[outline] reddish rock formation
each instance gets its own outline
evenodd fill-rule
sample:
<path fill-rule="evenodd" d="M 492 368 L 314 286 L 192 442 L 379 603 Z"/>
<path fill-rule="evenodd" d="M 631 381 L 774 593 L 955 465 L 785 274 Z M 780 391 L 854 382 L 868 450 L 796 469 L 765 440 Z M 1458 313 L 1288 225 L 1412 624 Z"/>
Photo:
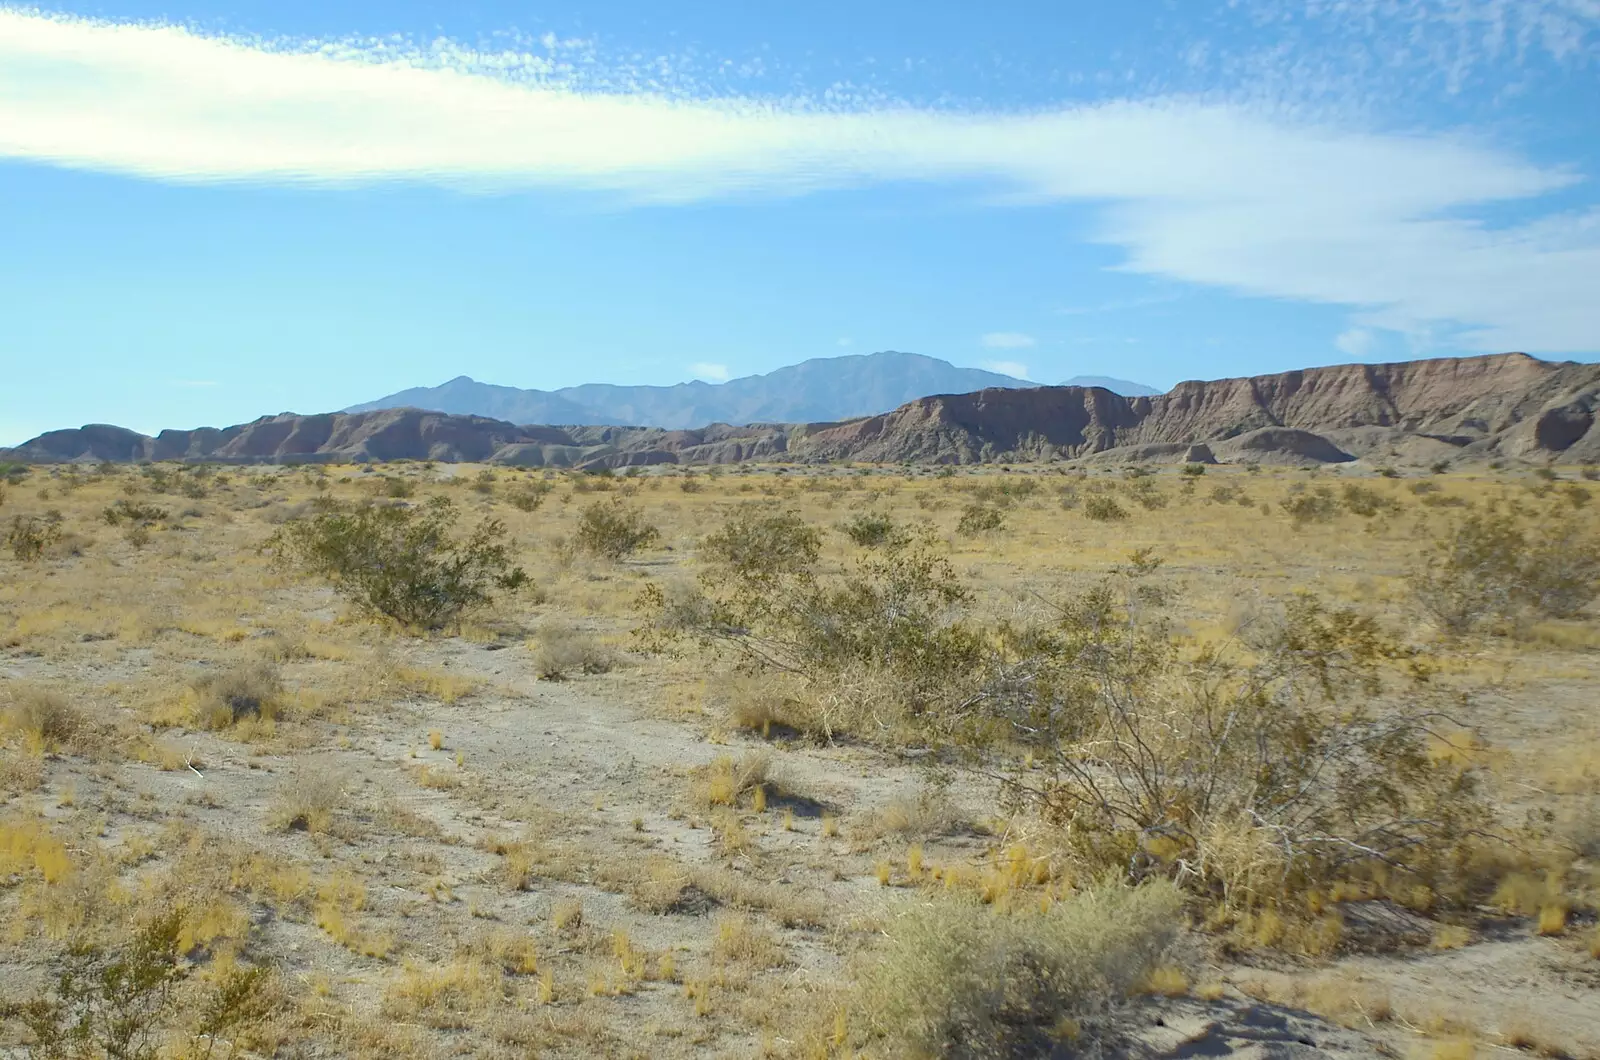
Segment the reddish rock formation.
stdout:
<path fill-rule="evenodd" d="M 1224 459 L 1305 462 L 1349 460 L 1375 450 L 1458 454 L 1469 459 L 1497 456 L 1600 462 L 1600 365 L 1540 361 L 1521 353 L 1371 365 L 1347 365 L 1244 378 L 1183 383 L 1161 396 L 1125 398 L 1099 388 L 992 389 L 922 398 L 880 415 L 834 424 L 717 425 L 691 430 L 624 427 L 522 427 L 494 419 L 403 409 L 304 416 L 284 414 L 229 428 L 163 432 L 154 439 L 104 424 L 47 433 L 0 457 L 35 462 L 161 460 L 248 462 L 395 460 L 488 461 L 531 466 L 633 466 L 663 463 L 728 463 L 757 460 L 965 463 L 1079 458 L 1105 453 L 1108 459 L 1185 459 L 1190 446 L 1205 445 Z"/>

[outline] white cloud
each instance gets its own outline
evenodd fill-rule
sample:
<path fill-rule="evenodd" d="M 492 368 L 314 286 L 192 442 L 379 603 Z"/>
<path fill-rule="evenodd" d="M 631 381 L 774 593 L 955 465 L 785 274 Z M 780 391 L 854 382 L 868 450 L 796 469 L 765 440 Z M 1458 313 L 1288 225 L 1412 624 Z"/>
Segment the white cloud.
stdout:
<path fill-rule="evenodd" d="M 995 361 L 987 360 L 980 363 L 987 370 L 1020 379 L 1029 380 L 1029 369 L 1027 365 L 1016 361 L 999 360 Z"/>
<path fill-rule="evenodd" d="M 854 344 L 854 339 L 849 337 L 842 337 L 837 340 L 837 345 L 841 347 L 848 347 Z"/>
<path fill-rule="evenodd" d="M 1036 341 L 1033 336 L 1018 332 L 991 332 L 982 336 L 980 342 L 984 347 L 994 349 L 1015 349 L 1030 348 L 1036 345 Z"/>
<path fill-rule="evenodd" d="M 401 180 L 489 191 L 559 185 L 666 203 L 747 194 L 790 195 L 900 181 L 935 181 L 987 190 L 1011 203 L 1085 202 L 1101 211 L 1094 238 L 1123 250 L 1126 270 L 1261 296 L 1351 306 L 1358 324 L 1412 335 L 1445 332 L 1470 348 L 1567 352 L 1600 349 L 1600 305 L 1589 278 L 1600 274 L 1600 208 L 1506 224 L 1510 205 L 1579 183 L 1574 171 L 1531 164 L 1508 151 L 1450 135 L 1393 135 L 1305 120 L 1288 111 L 1186 98 L 1111 102 L 1021 113 L 922 109 L 891 103 L 846 105 L 661 94 L 623 82 L 600 92 L 575 90 L 552 52 L 483 55 L 443 43 L 422 51 L 385 43 L 262 43 L 207 36 L 170 26 L 103 22 L 0 8 L 0 157 L 170 181 L 347 186 Z"/>
<path fill-rule="evenodd" d="M 1375 345 L 1376 337 L 1370 329 L 1357 327 L 1345 330 L 1335 338 L 1334 345 L 1342 352 L 1354 358 L 1360 359 L 1367 357 Z"/>
<path fill-rule="evenodd" d="M 730 370 L 727 365 L 707 362 L 697 362 L 689 365 L 689 371 L 692 377 L 715 382 L 724 382 L 730 378 Z"/>

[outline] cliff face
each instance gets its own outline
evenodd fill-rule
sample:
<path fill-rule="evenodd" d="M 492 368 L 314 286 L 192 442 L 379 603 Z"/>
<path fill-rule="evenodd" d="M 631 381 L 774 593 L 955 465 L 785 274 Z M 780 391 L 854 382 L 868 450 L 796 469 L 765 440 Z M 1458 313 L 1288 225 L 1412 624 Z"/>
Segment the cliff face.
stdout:
<path fill-rule="evenodd" d="M 1483 357 L 1425 360 L 1382 365 L 1344 365 L 1254 377 L 1183 383 L 1152 401 L 1151 411 L 1132 441 L 1166 441 L 1227 437 L 1264 427 L 1290 426 L 1318 432 L 1368 426 L 1393 427 L 1421 433 L 1457 428 L 1463 419 L 1484 419 L 1478 433 L 1490 433 L 1510 424 L 1489 425 L 1506 418 L 1506 397 L 1524 395 L 1564 373 L 1597 378 L 1592 366 L 1551 364 L 1519 353 Z"/>
<path fill-rule="evenodd" d="M 1519 353 L 1484 357 L 1426 360 L 1383 365 L 1347 365 L 1233 379 L 1185 382 L 1156 397 L 1122 398 L 1103 390 L 1068 387 L 999 391 L 925 398 L 885 414 L 822 431 L 809 438 L 804 453 L 815 458 L 955 463 L 1000 459 L 1077 458 L 1122 447 L 1175 447 L 1249 437 L 1248 449 L 1267 453 L 1280 438 L 1285 459 L 1320 461 L 1410 439 L 1425 439 L 1469 455 L 1559 453 L 1577 460 L 1600 459 L 1600 433 L 1594 425 L 1600 398 L 1600 365 L 1547 363 Z M 1337 439 L 1320 445 L 1304 437 L 1307 433 Z"/>
<path fill-rule="evenodd" d="M 839 423 L 714 425 L 695 429 L 518 426 L 490 418 L 401 409 L 305 416 L 283 414 L 224 429 L 165 431 L 153 438 L 104 424 L 47 433 L 0 457 L 34 462 L 166 460 L 269 463 L 297 460 L 335 462 L 402 459 L 503 463 L 530 466 L 625 466 L 667 463 L 730 463 L 753 460 L 967 463 L 1080 458 L 1116 449 L 1139 458 L 1174 459 L 1190 444 L 1215 443 L 1216 452 L 1248 459 L 1311 461 L 1346 459 L 1378 450 L 1487 458 L 1496 455 L 1600 463 L 1600 365 L 1544 362 L 1520 353 L 1494 356 L 1310 369 L 1262 376 L 1180 384 L 1162 396 L 1125 398 L 1098 387 L 995 389 L 917 399 L 884 414 Z"/>
<path fill-rule="evenodd" d="M 1140 421 L 1139 407 L 1151 399 L 1127 399 L 1100 388 L 1048 387 L 1023 390 L 984 390 L 969 394 L 921 398 L 889 413 L 818 430 L 807 437 L 801 450 L 808 459 L 848 459 L 874 462 L 977 463 L 1016 453 L 1014 459 L 1037 459 L 1053 455 L 1069 459 L 1115 446 L 1119 432 L 1133 429 Z"/>

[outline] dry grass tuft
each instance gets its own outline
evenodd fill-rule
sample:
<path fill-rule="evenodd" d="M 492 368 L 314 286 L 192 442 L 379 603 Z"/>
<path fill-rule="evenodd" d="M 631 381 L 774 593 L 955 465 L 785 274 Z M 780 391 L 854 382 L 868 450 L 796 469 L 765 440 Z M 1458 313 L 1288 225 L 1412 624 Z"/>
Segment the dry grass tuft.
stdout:
<path fill-rule="evenodd" d="M 331 762 L 309 763 L 281 783 L 268 812 L 267 821 L 270 827 L 280 831 L 305 831 L 315 834 L 325 834 L 330 830 L 334 814 L 344 797 L 343 782 Z"/>
<path fill-rule="evenodd" d="M 1079 893 L 1038 913 L 1003 915 L 970 901 L 946 899 L 910 909 L 889 928 L 890 943 L 861 985 L 858 1010 L 866 1014 L 871 1037 L 896 1050 L 915 1055 L 946 1055 L 954 1042 L 989 1042 L 996 1055 L 1039 1055 L 1052 1049 L 1056 1029 L 1069 1020 L 1081 1028 L 1088 1026 L 1087 1018 L 1102 1015 L 1145 982 L 1176 937 L 1181 919 L 1182 897 L 1169 884 L 1157 883 L 1134 888 L 1115 886 Z"/>
<path fill-rule="evenodd" d="M 81 711 L 59 692 L 27 684 L 16 684 L 7 690 L 4 709 L 0 716 L 4 729 L 21 735 L 30 751 L 39 754 L 79 747 L 90 733 L 91 727 Z"/>
<path fill-rule="evenodd" d="M 196 724 L 207 729 L 225 729 L 249 719 L 274 720 L 280 708 L 284 690 L 278 666 L 270 660 L 263 659 L 232 666 L 220 672 L 203 675 L 190 686 L 194 698 L 192 714 Z"/>
<path fill-rule="evenodd" d="M 766 752 L 746 753 L 736 760 L 730 755 L 720 755 L 710 764 L 693 771 L 688 799 L 693 807 L 704 810 L 710 810 L 717 807 L 736 807 L 743 796 L 770 781 L 771 757 Z"/>
<path fill-rule="evenodd" d="M 463 1029 L 473 1026 L 483 1015 L 503 1002 L 506 991 L 504 977 L 499 967 L 477 959 L 468 958 L 437 966 L 407 965 L 385 991 L 382 1007 L 383 1014 L 394 1019 L 419 1019 L 427 1025 L 439 1029 Z"/>
<path fill-rule="evenodd" d="M 728 915 L 718 919 L 715 924 L 711 953 L 713 960 L 721 964 L 733 966 L 747 973 L 784 966 L 788 961 L 783 945 L 774 933 L 742 915 Z"/>
<path fill-rule="evenodd" d="M 616 666 L 616 654 L 591 635 L 583 633 L 566 623 L 550 621 L 541 625 L 533 646 L 535 669 L 539 677 L 546 680 L 563 680 L 575 673 L 590 674 L 605 674 Z"/>

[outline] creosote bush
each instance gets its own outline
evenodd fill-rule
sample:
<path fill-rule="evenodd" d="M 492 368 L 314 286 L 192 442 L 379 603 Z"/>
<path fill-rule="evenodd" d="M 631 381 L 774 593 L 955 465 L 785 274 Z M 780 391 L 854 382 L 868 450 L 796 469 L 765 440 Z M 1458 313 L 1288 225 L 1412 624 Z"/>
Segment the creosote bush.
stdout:
<path fill-rule="evenodd" d="M 972 596 L 931 540 L 920 538 L 866 555 L 841 573 L 809 567 L 780 574 L 708 571 L 696 593 L 653 591 L 656 634 L 697 636 L 708 645 L 727 647 L 751 673 L 784 676 L 789 693 L 751 714 L 764 727 L 775 720 L 825 737 L 844 730 L 869 738 L 918 741 L 949 761 L 965 761 L 1002 780 L 1010 805 L 1051 827 L 1079 876 L 1115 872 L 1132 881 L 1165 876 L 1233 916 L 1336 881 L 1382 874 L 1450 901 L 1466 901 L 1478 881 L 1458 878 L 1452 866 L 1488 820 L 1472 762 L 1429 756 L 1429 735 L 1441 716 L 1432 709 L 1425 662 L 1368 617 L 1297 595 L 1284 603 L 1282 617 L 1231 651 L 1185 644 L 1165 618 L 1170 593 L 1155 580 L 1160 560 L 1143 551 L 1103 584 L 1064 600 L 1044 601 L 1053 617 L 995 621 L 975 615 Z"/>
<path fill-rule="evenodd" d="M 957 533 L 964 536 L 975 536 L 1000 530 L 1004 525 L 1004 517 L 1001 509 L 979 502 L 965 507 L 955 529 Z"/>
<path fill-rule="evenodd" d="M 270 1016 L 279 1003 L 266 966 L 237 966 L 216 975 L 207 987 L 194 984 L 184 950 L 187 913 L 175 908 L 140 926 L 126 943 L 111 949 L 83 941 L 67 951 L 51 992 L 19 1005 L 0 1005 L 0 1018 L 19 1021 L 32 1036 L 30 1055 L 45 1058 L 112 1058 L 116 1060 L 152 1060 L 166 1053 L 168 1039 L 181 1030 L 189 1041 L 183 1055 L 203 1058 L 241 1055 L 248 1032 Z"/>
<path fill-rule="evenodd" d="M 579 548 L 594 555 L 614 560 L 621 559 L 655 543 L 660 538 L 659 529 L 647 522 L 642 512 L 627 505 L 618 498 L 607 502 L 597 502 L 584 508 L 579 518 L 574 540 Z M 588 482 L 588 478 L 578 478 L 576 482 Z M 600 482 L 609 483 L 609 479 L 601 478 Z"/>
<path fill-rule="evenodd" d="M 127 499 L 119 499 L 101 511 L 102 521 L 113 527 L 125 524 L 148 526 L 168 518 L 168 511 L 158 506 L 134 502 Z"/>
<path fill-rule="evenodd" d="M 1083 505 L 1083 513 L 1086 518 L 1097 521 L 1121 521 L 1128 518 L 1128 513 L 1114 498 L 1103 495 L 1096 495 L 1088 498 Z"/>
<path fill-rule="evenodd" d="M 1327 522 L 1335 518 L 1340 510 L 1340 503 L 1330 487 L 1320 486 L 1313 490 L 1295 492 L 1279 503 L 1297 529 L 1311 523 Z"/>
<path fill-rule="evenodd" d="M 881 546 L 903 534 L 901 529 L 889 515 L 875 512 L 864 512 L 840 526 L 840 530 L 855 544 L 862 547 L 873 548 Z"/>
<path fill-rule="evenodd" d="M 369 613 L 386 616 L 407 626 L 434 630 L 459 620 L 464 613 L 490 605 L 495 590 L 514 591 L 529 583 L 524 569 L 513 564 L 503 523 L 487 517 L 463 538 L 452 534 L 458 513 L 449 498 L 433 497 L 422 507 L 365 505 L 351 509 L 338 509 L 287 523 L 264 546 L 280 561 L 328 579 L 337 591 Z"/>
<path fill-rule="evenodd" d="M 809 569 L 819 558 L 822 534 L 794 511 L 774 512 L 752 505 L 739 509 L 721 529 L 705 538 L 700 545 L 703 559 L 739 577 L 758 577 L 764 574 L 781 574 Z"/>
<path fill-rule="evenodd" d="M 811 712 L 798 712 L 784 723 L 817 736 L 844 730 L 882 734 L 905 712 L 963 685 L 982 654 L 980 633 L 952 619 L 971 596 L 928 535 L 907 535 L 859 556 L 841 576 L 822 576 L 813 560 L 777 566 L 714 564 L 702 575 L 698 586 L 647 587 L 643 601 L 652 618 L 642 635 L 646 648 L 660 648 L 685 635 L 730 650 L 752 671 L 787 674 L 820 696 Z"/>
<path fill-rule="evenodd" d="M 1061 604 L 1055 626 L 1012 630 L 1003 656 L 969 706 L 941 719 L 954 745 L 986 749 L 1027 748 L 1027 766 L 1016 764 L 1004 782 L 1012 802 L 1056 825 L 1067 850 L 1087 871 L 1117 869 L 1136 879 L 1161 874 L 1218 903 L 1227 916 L 1341 880 L 1377 873 L 1452 901 L 1467 901 L 1476 882 L 1453 877 L 1454 859 L 1486 828 L 1487 814 L 1472 764 L 1429 756 L 1428 739 L 1443 717 L 1429 707 L 1426 665 L 1369 618 L 1349 609 L 1330 609 L 1304 594 L 1286 601 L 1284 615 L 1237 654 L 1211 648 L 1184 650 L 1163 617 L 1165 600 L 1146 583 L 1152 568 L 1147 561 L 1081 597 Z"/>
<path fill-rule="evenodd" d="M 1446 631 L 1461 633 L 1483 624 L 1503 625 L 1523 615 L 1551 618 L 1571 618 L 1581 613 L 1600 593 L 1600 537 L 1583 516 L 1557 505 L 1543 511 L 1529 513 L 1491 508 L 1473 512 L 1456 522 L 1426 553 L 1411 578 L 1415 600 Z"/>
<path fill-rule="evenodd" d="M 60 516 L 13 516 L 6 538 L 7 544 L 16 559 L 23 562 L 34 562 L 40 559 L 48 548 L 61 540 L 62 533 Z"/>
<path fill-rule="evenodd" d="M 504 495 L 507 502 L 520 511 L 531 512 L 539 510 L 547 496 L 554 488 L 552 484 L 542 481 L 516 483 L 505 490 Z"/>

